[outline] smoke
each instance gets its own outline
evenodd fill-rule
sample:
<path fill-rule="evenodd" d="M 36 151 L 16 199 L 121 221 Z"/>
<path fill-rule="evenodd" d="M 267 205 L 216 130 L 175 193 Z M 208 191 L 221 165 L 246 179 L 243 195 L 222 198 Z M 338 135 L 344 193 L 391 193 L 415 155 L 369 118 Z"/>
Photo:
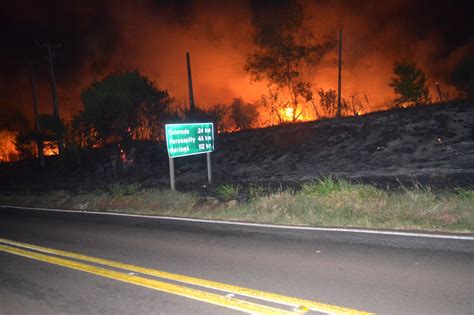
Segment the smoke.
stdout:
<path fill-rule="evenodd" d="M 203 107 L 219 103 L 230 103 L 233 97 L 242 97 L 248 101 L 257 100 L 266 90 L 265 82 L 250 84 L 250 78 L 243 70 L 246 57 L 253 49 L 252 7 L 248 1 L 164 1 L 85 1 L 51 1 L 49 5 L 33 1 L 29 6 L 12 4 L 5 10 L 3 23 L 17 26 L 17 32 L 6 37 L 19 45 L 2 54 L 16 61 L 2 65 L 1 82 L 1 105 L 20 108 L 31 117 L 31 94 L 26 57 L 45 55 L 45 51 L 34 47 L 33 42 L 47 40 L 63 43 L 55 60 L 57 82 L 62 116 L 69 120 L 81 107 L 80 92 L 94 80 L 100 79 L 111 72 L 138 69 L 175 98 L 178 107 L 188 103 L 185 52 L 190 51 L 196 104 Z M 395 61 L 415 61 L 429 77 L 428 82 L 433 99 L 438 99 L 433 82 L 439 82 L 444 93 L 454 98 L 456 91 L 449 84 L 450 72 L 457 61 L 472 50 L 468 38 L 473 28 L 462 24 L 472 21 L 468 5 L 461 2 L 455 7 L 443 2 L 431 1 L 368 1 L 301 1 L 310 28 L 320 40 L 337 40 L 338 30 L 343 29 L 343 96 L 349 98 L 355 95 L 363 96 L 370 102 L 366 106 L 371 110 L 389 107 L 395 96 L 388 85 Z M 333 51 L 314 70 L 313 84 L 316 89 L 337 88 L 337 52 Z M 39 58 L 36 62 L 40 108 L 41 112 L 51 112 L 52 108 L 46 61 Z"/>
<path fill-rule="evenodd" d="M 127 64 L 129 68 L 137 68 L 146 75 L 158 83 L 159 87 L 166 88 L 181 104 L 187 100 L 187 83 L 185 54 L 188 50 L 191 55 L 191 59 L 195 98 L 198 104 L 207 105 L 219 102 L 229 102 L 232 98 L 237 96 L 254 97 L 256 93 L 251 94 L 255 88 L 249 85 L 249 79 L 243 71 L 243 65 L 245 58 L 251 47 L 251 28 L 247 7 L 240 5 L 231 6 L 214 5 L 196 6 L 192 8 L 192 18 L 188 18 L 184 24 L 181 20 L 174 21 L 169 18 L 160 18 L 160 14 L 166 13 L 159 8 L 154 11 L 149 11 L 146 7 L 140 8 L 134 8 L 130 15 L 125 16 L 121 15 L 116 24 L 121 35 L 123 52 L 115 56 L 114 65 Z"/>
<path fill-rule="evenodd" d="M 456 63 L 463 56 L 469 52 L 469 44 L 464 38 L 458 42 L 451 42 L 453 34 L 445 34 L 446 28 L 441 28 L 447 20 L 432 21 L 435 16 L 446 7 L 434 2 L 429 2 L 413 4 L 407 1 L 384 1 L 382 6 L 381 2 L 371 1 L 352 3 L 341 1 L 336 5 L 331 0 L 323 3 L 310 4 L 306 6 L 314 30 L 318 30 L 324 34 L 337 34 L 337 29 L 343 29 L 343 86 L 342 93 L 346 98 L 359 93 L 367 96 L 370 101 L 368 108 L 372 110 L 382 109 L 391 106 L 395 96 L 392 89 L 388 86 L 395 62 L 406 61 L 415 62 L 429 77 L 428 84 L 433 100 L 438 100 L 434 82 L 439 82 L 443 89 L 444 98 L 456 96 L 456 92 L 449 82 L 450 73 Z M 320 69 L 314 80 L 314 84 L 323 88 L 337 87 L 337 79 L 333 65 L 328 64 Z M 461 20 L 465 13 L 461 6 L 456 13 Z M 432 12 L 428 10 L 434 8 L 439 9 Z M 451 13 L 447 9 L 446 14 Z"/>

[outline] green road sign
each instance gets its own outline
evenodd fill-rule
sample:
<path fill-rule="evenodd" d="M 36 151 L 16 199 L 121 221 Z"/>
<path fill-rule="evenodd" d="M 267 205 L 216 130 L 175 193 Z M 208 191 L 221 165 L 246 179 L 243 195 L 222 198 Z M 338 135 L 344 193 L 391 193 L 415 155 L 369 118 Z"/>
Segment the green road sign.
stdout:
<path fill-rule="evenodd" d="M 167 147 L 169 156 L 171 158 L 198 154 L 210 152 L 214 151 L 214 132 L 213 123 L 190 123 L 188 124 L 169 124 L 165 125 Z"/>

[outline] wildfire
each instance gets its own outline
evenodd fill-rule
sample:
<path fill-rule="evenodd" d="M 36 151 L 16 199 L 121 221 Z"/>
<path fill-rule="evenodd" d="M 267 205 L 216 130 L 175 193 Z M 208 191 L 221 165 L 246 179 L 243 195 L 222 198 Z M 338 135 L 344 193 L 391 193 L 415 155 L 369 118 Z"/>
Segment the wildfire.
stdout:
<path fill-rule="evenodd" d="M 0 162 L 9 162 L 14 161 L 19 159 L 19 152 L 17 151 L 14 143 L 16 135 L 14 132 L 6 131 L 0 131 Z"/>
<path fill-rule="evenodd" d="M 294 109 L 291 107 L 287 107 L 283 109 L 284 120 L 287 121 L 291 121 L 293 118 L 294 113 Z"/>
<path fill-rule="evenodd" d="M 21 158 L 20 153 L 16 148 L 15 144 L 16 132 L 5 131 L 0 131 L 0 162 L 10 162 L 17 161 Z M 57 144 L 51 141 L 44 141 L 44 149 L 43 151 L 45 156 L 49 156 L 58 155 L 59 153 L 58 149 Z M 32 144 L 33 155 L 37 157 L 36 144 Z"/>
<path fill-rule="evenodd" d="M 44 144 L 44 149 L 43 151 L 45 156 L 50 156 L 57 155 L 59 154 L 59 150 L 57 144 L 53 142 L 49 141 L 45 141 Z"/>
<path fill-rule="evenodd" d="M 280 114 L 279 116 L 282 122 L 293 122 L 295 118 L 296 123 L 297 122 L 301 122 L 311 120 L 315 118 L 308 115 L 306 115 L 304 111 L 300 113 L 298 109 L 295 115 L 295 110 L 292 106 L 288 106 L 278 111 Z"/>

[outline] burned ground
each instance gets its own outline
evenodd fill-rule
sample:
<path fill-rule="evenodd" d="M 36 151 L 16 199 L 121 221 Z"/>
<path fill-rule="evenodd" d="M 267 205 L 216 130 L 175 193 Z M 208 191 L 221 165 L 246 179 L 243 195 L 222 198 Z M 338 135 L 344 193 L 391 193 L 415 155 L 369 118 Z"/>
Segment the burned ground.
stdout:
<path fill-rule="evenodd" d="M 359 117 L 351 117 L 276 127 L 224 135 L 219 135 L 216 151 L 213 155 L 215 178 L 223 182 L 299 182 L 311 180 L 328 175 L 381 185 L 395 185 L 400 182 L 407 184 L 419 183 L 438 188 L 474 185 L 474 106 L 465 102 L 460 102 L 374 113 Z M 179 176 L 180 180 L 203 177 L 195 169 L 205 175 L 204 165 L 199 169 L 183 161 Z"/>
<path fill-rule="evenodd" d="M 227 183 L 259 183 L 267 185 L 298 185 L 302 182 L 318 179 L 322 176 L 330 176 L 387 187 L 422 184 L 437 189 L 474 186 L 474 107 L 471 102 L 465 101 L 371 113 L 363 116 L 331 119 L 216 135 L 215 151 L 212 155 L 214 180 L 216 185 Z M 48 170 L 39 171 L 34 161 L 25 161 L 4 165 L 0 168 L 3 188 L 28 187 L 42 188 L 51 186 L 90 189 L 101 185 L 119 182 L 137 182 L 145 187 L 166 186 L 169 179 L 168 160 L 165 145 L 153 143 L 136 143 L 124 148 L 127 160 L 122 161 L 116 146 L 79 154 L 68 159 L 51 158 L 48 162 Z M 204 155 L 175 159 L 177 187 L 187 189 L 202 188 L 206 183 L 206 160 Z"/>

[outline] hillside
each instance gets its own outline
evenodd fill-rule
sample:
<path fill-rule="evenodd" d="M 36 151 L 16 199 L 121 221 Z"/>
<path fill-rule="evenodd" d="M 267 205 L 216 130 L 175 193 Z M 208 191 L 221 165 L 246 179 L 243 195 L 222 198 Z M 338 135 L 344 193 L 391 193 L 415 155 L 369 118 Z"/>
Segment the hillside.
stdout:
<path fill-rule="evenodd" d="M 216 135 L 215 151 L 212 155 L 214 180 L 216 185 L 227 183 L 261 183 L 273 185 L 291 185 L 329 175 L 373 184 L 383 187 L 389 186 L 410 185 L 417 182 L 436 188 L 446 188 L 474 186 L 474 105 L 470 102 L 452 102 L 436 105 L 371 113 L 364 116 L 333 119 Z M 48 161 L 48 170 L 39 171 L 32 160 L 5 165 L 0 168 L 1 186 L 8 188 L 22 186 L 43 188 L 49 186 L 92 189 L 97 186 L 119 182 L 137 182 L 146 187 L 167 186 L 169 182 L 168 159 L 164 143 L 140 143 L 128 149 L 127 161 L 121 162 L 118 146 L 85 152 L 71 157 L 66 162 L 56 158 Z M 177 189 L 201 189 L 206 183 L 206 160 L 204 155 L 175 159 Z"/>
<path fill-rule="evenodd" d="M 298 182 L 315 179 L 322 175 L 329 175 L 378 184 L 395 184 L 399 181 L 409 184 L 414 180 L 437 187 L 469 186 L 474 184 L 474 107 L 471 103 L 461 102 L 373 113 L 359 117 L 351 117 L 298 124 L 220 135 L 213 156 L 213 174 L 218 182 Z M 179 161 L 177 181 L 205 179 L 205 165 L 198 162 L 199 158 L 185 159 Z"/>

